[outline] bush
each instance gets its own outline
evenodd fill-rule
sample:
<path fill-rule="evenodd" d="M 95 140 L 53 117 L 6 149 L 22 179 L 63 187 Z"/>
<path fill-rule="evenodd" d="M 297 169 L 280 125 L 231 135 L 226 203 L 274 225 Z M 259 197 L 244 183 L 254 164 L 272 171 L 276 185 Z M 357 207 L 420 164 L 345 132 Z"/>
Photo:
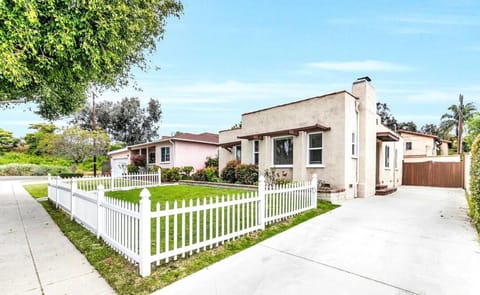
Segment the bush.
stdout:
<path fill-rule="evenodd" d="M 473 143 L 471 153 L 470 188 L 471 194 L 469 198 L 470 210 L 470 215 L 475 226 L 480 230 L 480 135 L 476 137 Z"/>
<path fill-rule="evenodd" d="M 49 173 L 54 176 L 58 175 L 61 173 L 67 173 L 72 171 L 69 168 L 60 166 L 36 165 L 37 164 L 9 164 L 5 165 L 0 165 L 0 176 L 45 176 Z"/>
<path fill-rule="evenodd" d="M 225 167 L 222 171 L 221 174 L 221 178 L 226 182 L 231 183 L 235 183 L 237 179 L 236 178 L 236 169 L 240 164 L 240 162 L 236 160 L 232 160 L 227 163 Z"/>
<path fill-rule="evenodd" d="M 58 175 L 62 178 L 76 178 L 83 177 L 83 173 L 61 173 Z"/>
<path fill-rule="evenodd" d="M 238 165 L 236 168 L 235 174 L 236 180 L 235 182 L 245 184 L 252 185 L 258 182 L 258 177 L 259 175 L 257 166 L 252 164 L 248 165 L 241 164 L 243 165 Z"/>
<path fill-rule="evenodd" d="M 218 176 L 218 171 L 216 167 L 208 167 L 204 169 L 207 181 L 212 182 L 221 182 L 221 180 Z"/>
<path fill-rule="evenodd" d="M 190 176 L 192 172 L 194 169 L 194 167 L 192 166 L 186 166 L 182 168 L 181 169 L 181 173 L 185 176 Z"/>
<path fill-rule="evenodd" d="M 139 171 L 139 166 L 137 166 L 134 164 L 128 164 L 127 167 L 127 173 L 129 174 L 138 173 Z"/>
<path fill-rule="evenodd" d="M 193 173 L 192 175 L 192 179 L 196 181 L 207 181 L 207 176 L 205 172 L 205 169 L 200 169 Z"/>
<path fill-rule="evenodd" d="M 165 168 L 161 170 L 161 175 L 162 181 L 167 182 L 175 182 L 181 179 L 181 173 L 180 175 L 181 168 L 177 167 L 174 167 L 170 168 Z"/>
<path fill-rule="evenodd" d="M 207 161 L 205 163 L 205 167 L 216 167 L 218 170 L 218 157 L 213 158 L 211 157 L 207 157 Z"/>

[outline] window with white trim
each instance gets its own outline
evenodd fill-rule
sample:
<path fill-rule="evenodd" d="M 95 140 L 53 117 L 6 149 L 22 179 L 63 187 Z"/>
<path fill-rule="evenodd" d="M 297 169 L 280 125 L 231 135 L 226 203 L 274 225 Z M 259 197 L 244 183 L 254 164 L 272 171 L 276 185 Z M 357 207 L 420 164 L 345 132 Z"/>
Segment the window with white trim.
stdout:
<path fill-rule="evenodd" d="M 354 131 L 352 134 L 351 150 L 352 156 L 357 156 L 356 139 L 356 135 Z"/>
<path fill-rule="evenodd" d="M 385 168 L 390 168 L 390 148 L 387 144 L 385 147 L 385 164 L 384 162 Z"/>
<path fill-rule="evenodd" d="M 236 145 L 235 148 L 235 160 L 242 162 L 241 161 L 241 143 L 240 145 Z"/>
<path fill-rule="evenodd" d="M 308 135 L 308 164 L 311 165 L 322 165 L 323 163 L 323 133 L 312 133 Z"/>
<path fill-rule="evenodd" d="M 274 138 L 273 141 L 273 151 L 274 165 L 278 166 L 287 165 L 293 165 L 293 137 L 284 137 L 282 138 Z"/>
<path fill-rule="evenodd" d="M 398 167 L 398 150 L 399 149 L 395 148 L 394 153 L 394 168 L 397 169 Z"/>
<path fill-rule="evenodd" d="M 153 148 L 149 148 L 148 150 L 149 154 L 148 161 L 149 164 L 154 164 L 156 161 L 156 150 L 154 146 Z"/>
<path fill-rule="evenodd" d="M 260 141 L 257 140 L 253 141 L 253 163 L 256 165 L 260 164 L 259 163 L 259 142 Z"/>
<path fill-rule="evenodd" d="M 170 162 L 170 147 L 166 146 L 168 147 L 161 147 L 161 162 L 164 163 L 166 162 Z"/>

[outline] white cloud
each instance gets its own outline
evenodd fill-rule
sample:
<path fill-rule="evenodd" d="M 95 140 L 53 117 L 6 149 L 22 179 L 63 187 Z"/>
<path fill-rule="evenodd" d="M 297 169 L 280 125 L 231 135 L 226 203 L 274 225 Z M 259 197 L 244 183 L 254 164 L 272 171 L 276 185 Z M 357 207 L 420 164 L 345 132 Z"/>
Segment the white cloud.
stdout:
<path fill-rule="evenodd" d="M 350 61 L 340 62 L 336 61 L 320 62 L 316 62 L 308 63 L 307 66 L 313 68 L 325 70 L 339 71 L 346 72 L 356 72 L 360 71 L 365 72 L 380 72 L 409 71 L 412 69 L 407 66 L 394 63 L 376 60 L 364 60 L 362 61 Z"/>
<path fill-rule="evenodd" d="M 415 16 L 397 17 L 391 18 L 395 21 L 403 23 L 415 24 L 436 25 L 479 25 L 480 23 L 478 20 L 474 19 L 464 16 L 444 16 L 440 15 L 430 16 L 425 15 L 421 16 Z"/>

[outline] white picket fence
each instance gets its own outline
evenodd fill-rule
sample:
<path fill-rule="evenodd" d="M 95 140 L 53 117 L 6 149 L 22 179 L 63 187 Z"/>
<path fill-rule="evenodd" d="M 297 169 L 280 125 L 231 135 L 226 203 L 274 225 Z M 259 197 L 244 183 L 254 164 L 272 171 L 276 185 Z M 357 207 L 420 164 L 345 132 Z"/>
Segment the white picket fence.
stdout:
<path fill-rule="evenodd" d="M 101 183 L 96 192 L 80 190 L 73 185 L 74 189 L 69 191 L 68 184 L 49 182 L 49 199 L 71 214 L 71 218 L 82 224 L 131 261 L 139 264 L 140 276 L 150 276 L 152 263 L 158 264 L 217 246 L 224 242 L 252 232 L 264 229 L 266 224 L 285 219 L 302 212 L 316 207 L 317 197 L 317 178 L 315 174 L 311 181 L 277 186 L 266 186 L 264 176 L 259 177 L 258 191 L 231 196 L 221 196 L 171 203 L 167 202 L 163 203 L 157 202 L 152 208 L 150 193 L 146 188 L 141 191 L 139 205 L 105 196 L 105 187 Z"/>

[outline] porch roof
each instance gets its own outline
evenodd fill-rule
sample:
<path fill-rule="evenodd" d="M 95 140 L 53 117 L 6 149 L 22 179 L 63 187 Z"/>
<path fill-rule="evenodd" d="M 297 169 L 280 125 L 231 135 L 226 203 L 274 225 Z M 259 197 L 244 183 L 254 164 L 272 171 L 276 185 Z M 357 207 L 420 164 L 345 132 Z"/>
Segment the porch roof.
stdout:
<path fill-rule="evenodd" d="M 301 131 L 311 132 L 318 131 L 327 131 L 331 130 L 331 128 L 320 124 L 315 124 L 315 125 L 297 128 L 288 129 L 277 131 L 262 133 L 255 134 L 243 136 L 239 136 L 237 137 L 241 139 L 256 140 L 262 140 L 264 136 L 274 136 L 291 135 L 298 136 Z"/>
<path fill-rule="evenodd" d="M 219 146 L 229 151 L 231 151 L 231 148 L 237 145 L 240 145 L 241 143 L 241 141 L 234 141 L 232 142 L 220 143 Z"/>
<path fill-rule="evenodd" d="M 385 131 L 383 132 L 377 132 L 376 135 L 377 139 L 381 140 L 379 141 L 388 142 L 399 141 L 399 137 L 395 134 L 392 132 Z"/>

